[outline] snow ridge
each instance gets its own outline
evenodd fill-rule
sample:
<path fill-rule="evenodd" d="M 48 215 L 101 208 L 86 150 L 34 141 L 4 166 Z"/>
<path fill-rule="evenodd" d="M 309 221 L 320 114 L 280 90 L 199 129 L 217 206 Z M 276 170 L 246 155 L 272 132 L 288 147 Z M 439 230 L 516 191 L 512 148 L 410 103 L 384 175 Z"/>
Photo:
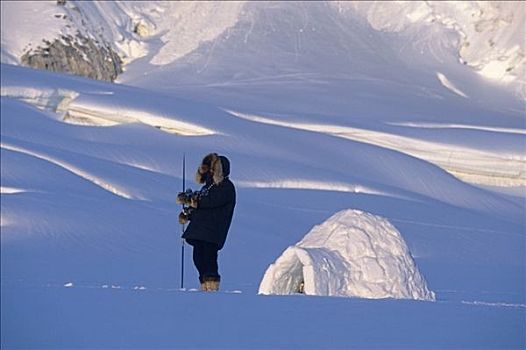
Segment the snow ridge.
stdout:
<path fill-rule="evenodd" d="M 32 151 L 16 146 L 15 146 L 2 142 L 0 144 L 0 148 L 4 149 L 29 155 L 49 162 L 67 170 L 76 175 L 89 181 L 105 190 L 118 196 L 127 199 L 135 199 L 133 196 L 120 189 L 118 185 L 114 185 L 81 169 L 76 166 L 61 160 L 55 159 L 51 157 L 40 152 Z"/>

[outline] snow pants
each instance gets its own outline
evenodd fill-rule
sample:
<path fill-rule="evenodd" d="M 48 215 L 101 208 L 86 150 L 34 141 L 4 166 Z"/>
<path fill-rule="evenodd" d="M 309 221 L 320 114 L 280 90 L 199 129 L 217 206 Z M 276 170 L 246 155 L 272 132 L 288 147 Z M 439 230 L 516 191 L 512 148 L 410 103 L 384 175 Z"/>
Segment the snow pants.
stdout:
<path fill-rule="evenodd" d="M 220 276 L 218 272 L 218 253 L 219 247 L 217 244 L 199 240 L 187 240 L 188 243 L 193 246 L 193 260 L 194 264 L 198 271 L 199 275 L 199 279 L 202 284 L 207 280 L 220 281 Z"/>

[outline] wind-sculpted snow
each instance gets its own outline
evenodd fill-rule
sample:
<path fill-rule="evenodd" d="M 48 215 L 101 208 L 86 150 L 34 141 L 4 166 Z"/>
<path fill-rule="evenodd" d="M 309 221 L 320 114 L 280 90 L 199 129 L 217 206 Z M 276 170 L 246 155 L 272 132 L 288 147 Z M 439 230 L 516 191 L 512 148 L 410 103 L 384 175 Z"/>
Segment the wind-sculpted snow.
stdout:
<path fill-rule="evenodd" d="M 465 94 L 465 93 L 460 90 L 451 82 L 449 80 L 445 75 L 441 73 L 437 73 L 437 77 L 442 84 L 447 88 L 460 96 L 467 98 L 469 97 Z"/>
<path fill-rule="evenodd" d="M 526 185 L 526 158 L 523 153 L 525 131 L 521 129 L 493 129 L 481 127 L 482 130 L 495 131 L 490 135 L 493 139 L 500 137 L 499 147 L 508 144 L 507 150 L 487 149 L 477 149 L 482 144 L 463 145 L 447 144 L 442 141 L 433 142 L 422 140 L 417 132 L 400 135 L 378 131 L 326 124 L 315 124 L 288 122 L 262 116 L 249 115 L 232 111 L 230 113 L 242 118 L 262 123 L 318 132 L 376 145 L 395 150 L 423 159 L 437 165 L 461 179 L 473 183 L 509 187 Z M 445 128 L 449 127 L 437 124 L 435 128 Z M 459 126 L 449 126 L 454 129 Z"/>
<path fill-rule="evenodd" d="M 292 294 L 301 292 L 310 295 L 359 297 L 366 298 L 396 298 L 426 300 L 435 300 L 435 294 L 430 291 L 424 278 L 419 272 L 401 235 L 391 223 L 383 218 L 356 210 L 346 210 L 335 214 L 323 223 L 316 226 L 297 244 L 288 248 L 266 271 L 259 288 L 260 294 Z"/>
<path fill-rule="evenodd" d="M 44 88 L 40 89 L 30 87 L 26 88 L 2 86 L 2 96 L 9 96 L 31 104 L 41 109 L 58 113 L 62 121 L 73 124 L 99 126 L 111 126 L 123 124 L 142 123 L 170 133 L 192 136 L 214 135 L 214 131 L 210 130 L 198 125 L 171 118 L 164 111 L 159 112 L 154 109 L 146 110 L 136 109 L 130 106 L 130 101 L 125 101 L 119 106 L 117 101 L 120 96 L 114 96 L 114 92 L 97 92 L 93 98 L 90 93 L 83 94 L 63 89 Z"/>
<path fill-rule="evenodd" d="M 0 148 L 10 151 L 15 152 L 22 153 L 28 155 L 47 161 L 67 170 L 82 178 L 83 178 L 118 196 L 128 199 L 132 199 L 133 197 L 116 186 L 106 182 L 98 177 L 93 175 L 86 171 L 81 169 L 76 166 L 44 154 L 37 151 L 33 151 L 29 150 L 2 142 L 0 144 Z"/>
<path fill-rule="evenodd" d="M 495 170 L 483 167 L 499 159 L 500 155 L 448 145 L 417 140 L 385 133 L 319 124 L 311 126 L 304 123 L 288 123 L 250 116 L 228 111 L 206 104 L 197 104 L 186 99 L 169 98 L 136 88 L 96 84 L 77 85 L 77 93 L 70 90 L 78 78 L 71 77 L 48 82 L 49 73 L 35 73 L 32 80 L 24 80 L 26 70 L 3 64 L 2 95 L 30 102 L 38 101 L 37 106 L 47 105 L 37 98 L 39 89 L 43 96 L 57 96 L 59 91 L 69 91 L 67 103 L 60 103 L 59 117 L 51 115 L 53 119 L 64 119 L 82 116 L 87 124 L 96 124 L 94 120 L 103 120 L 116 126 L 141 123 L 156 127 L 152 131 L 160 129 L 182 135 L 199 137 L 190 139 L 167 138 L 165 142 L 173 148 L 182 145 L 189 150 L 204 149 L 213 145 L 218 145 L 251 165 L 239 167 L 238 179 L 250 186 L 266 183 L 265 187 L 286 187 L 298 189 L 298 184 L 318 183 L 314 188 L 329 190 L 364 188 L 367 192 L 417 200 L 422 196 L 460 207 L 476 209 L 485 212 L 499 212 L 506 217 L 515 218 L 520 216 L 521 208 L 482 191 L 463 184 L 436 167 L 411 157 L 415 155 L 453 170 L 466 168 L 480 177 L 497 178 L 496 183 L 504 181 L 523 181 L 524 174 L 520 170 L 523 163 L 521 155 L 508 159 L 506 152 L 502 157 L 502 166 L 494 165 Z M 15 119 L 8 112 L 2 120 L 6 136 L 10 135 L 16 124 Z M 522 144 L 511 135 L 500 135 L 504 141 L 509 140 L 514 153 L 518 151 Z M 50 123 L 49 118 L 39 119 L 35 114 L 36 122 L 55 129 L 57 124 Z M 101 149 L 95 155 L 111 162 L 116 160 Z M 330 155 L 322 149 L 312 146 L 318 144 L 331 148 Z M 367 145 L 362 142 L 394 149 L 400 152 L 390 152 L 380 147 Z M 435 179 L 431 182 L 413 181 L 418 178 Z M 174 170 L 174 165 L 163 164 L 161 168 Z M 251 161 L 255 156 L 266 160 L 258 163 Z M 354 149 L 353 153 L 345 151 L 350 144 Z M 375 161 L 379 156 L 384 160 L 381 164 Z M 246 152 L 252 152 L 252 157 L 246 159 Z M 292 145 L 289 141 L 290 137 L 296 139 Z M 481 144 L 473 138 L 475 147 Z M 307 151 L 309 156 L 297 156 Z M 65 142 L 61 148 L 70 148 Z M 126 159 L 117 162 L 131 163 Z M 60 141 L 52 140 L 53 145 Z"/>
<path fill-rule="evenodd" d="M 272 181 L 239 181 L 238 184 L 244 187 L 257 188 L 299 189 L 308 190 L 333 191 L 355 193 L 362 193 L 374 195 L 379 195 L 390 196 L 391 194 L 386 192 L 386 193 L 379 192 L 373 189 L 358 185 L 352 185 L 344 183 L 331 183 L 320 181 L 309 181 L 298 179 L 288 179 L 290 180 Z"/>

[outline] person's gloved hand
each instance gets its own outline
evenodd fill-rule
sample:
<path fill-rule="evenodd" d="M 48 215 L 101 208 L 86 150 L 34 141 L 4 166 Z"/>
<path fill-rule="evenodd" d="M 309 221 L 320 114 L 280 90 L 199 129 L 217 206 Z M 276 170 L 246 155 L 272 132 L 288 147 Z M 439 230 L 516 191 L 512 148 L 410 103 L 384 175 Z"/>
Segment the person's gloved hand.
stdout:
<path fill-rule="evenodd" d="M 188 216 L 183 212 L 182 211 L 179 215 L 178 219 L 180 224 L 184 225 L 185 224 L 189 221 Z"/>
<path fill-rule="evenodd" d="M 187 192 L 181 192 L 177 194 L 176 202 L 177 204 L 190 205 L 190 197 Z"/>

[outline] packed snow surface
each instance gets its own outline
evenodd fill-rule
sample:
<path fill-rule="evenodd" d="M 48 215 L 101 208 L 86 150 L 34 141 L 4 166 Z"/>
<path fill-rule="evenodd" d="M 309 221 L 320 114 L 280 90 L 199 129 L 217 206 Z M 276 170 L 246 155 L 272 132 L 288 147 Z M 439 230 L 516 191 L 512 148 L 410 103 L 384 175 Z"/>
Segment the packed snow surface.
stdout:
<path fill-rule="evenodd" d="M 308 295 L 363 297 L 372 299 L 385 298 L 395 298 L 425 300 L 435 300 L 435 295 L 428 288 L 424 278 L 418 270 L 402 237 L 393 225 L 383 218 L 357 210 L 344 210 L 334 215 L 321 224 L 314 227 L 300 242 L 288 248 L 267 270 L 259 288 L 260 294 L 288 294 L 299 293 L 301 284 L 302 292 Z"/>

